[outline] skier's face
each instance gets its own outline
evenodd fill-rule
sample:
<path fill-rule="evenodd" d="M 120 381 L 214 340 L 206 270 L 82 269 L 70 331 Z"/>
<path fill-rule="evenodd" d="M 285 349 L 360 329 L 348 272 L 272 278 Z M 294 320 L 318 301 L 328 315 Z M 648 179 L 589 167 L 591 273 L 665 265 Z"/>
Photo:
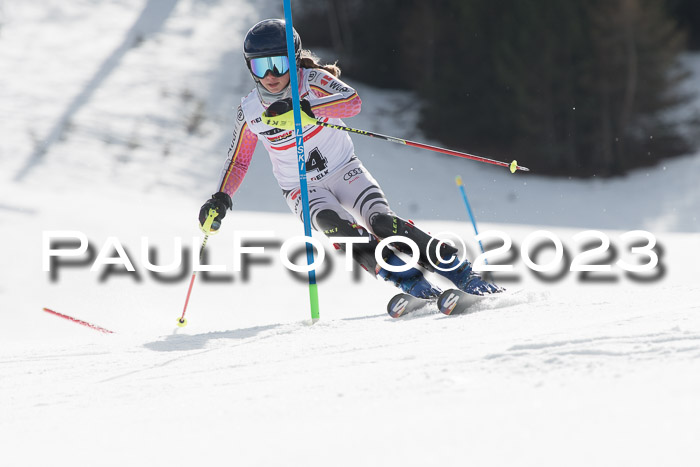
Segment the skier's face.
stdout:
<path fill-rule="evenodd" d="M 264 78 L 260 79 L 260 81 L 267 91 L 271 93 L 279 93 L 289 85 L 290 80 L 289 71 L 283 75 L 279 77 L 275 77 L 272 73 L 268 73 Z"/>

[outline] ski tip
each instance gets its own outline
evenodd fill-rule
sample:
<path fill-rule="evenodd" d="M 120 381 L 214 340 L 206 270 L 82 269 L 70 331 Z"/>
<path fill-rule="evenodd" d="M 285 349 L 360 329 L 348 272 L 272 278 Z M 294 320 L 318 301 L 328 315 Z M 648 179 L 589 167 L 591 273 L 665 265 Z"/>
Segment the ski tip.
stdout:
<path fill-rule="evenodd" d="M 446 315 L 451 315 L 459 301 L 459 295 L 454 289 L 449 289 L 442 293 L 438 300 L 438 308 L 440 312 Z"/>
<path fill-rule="evenodd" d="M 440 312 L 446 315 L 453 315 L 471 312 L 475 310 L 470 310 L 470 307 L 483 297 L 477 295 L 469 294 L 458 289 L 448 289 L 442 293 L 438 299 L 437 305 Z"/>
<path fill-rule="evenodd" d="M 402 294 L 398 294 L 392 298 L 387 305 L 387 311 L 389 315 L 393 318 L 398 318 L 404 314 L 407 310 L 410 300 Z"/>
<path fill-rule="evenodd" d="M 438 297 L 420 298 L 404 293 L 399 293 L 390 300 L 387 305 L 387 313 L 393 318 L 398 318 L 412 313 L 423 308 L 427 305 L 435 302 Z"/>

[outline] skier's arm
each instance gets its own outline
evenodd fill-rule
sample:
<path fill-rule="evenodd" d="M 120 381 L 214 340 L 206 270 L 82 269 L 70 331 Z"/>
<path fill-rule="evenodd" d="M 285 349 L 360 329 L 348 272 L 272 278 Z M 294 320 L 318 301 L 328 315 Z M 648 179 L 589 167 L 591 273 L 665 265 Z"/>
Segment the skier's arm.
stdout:
<path fill-rule="evenodd" d="M 218 191 L 227 193 L 228 195 L 233 196 L 240 186 L 247 171 L 254 152 L 257 141 L 257 136 L 249 129 L 241 108 L 238 108 L 236 123 L 233 132 L 232 142 L 228 152 L 228 157 L 221 173 L 218 187 Z"/>
<path fill-rule="evenodd" d="M 241 107 L 239 107 L 233 133 L 232 142 L 228 153 L 228 157 L 221 174 L 217 191 L 200 209 L 199 217 L 200 227 L 207 235 L 220 229 L 221 221 L 226 216 L 226 211 L 232 209 L 232 196 L 239 188 L 247 171 L 257 143 L 257 136 L 248 129 Z M 207 231 L 205 227 L 205 222 L 211 209 L 216 211 L 217 215 Z"/>
<path fill-rule="evenodd" d="M 314 69 L 309 75 L 309 85 L 312 91 L 308 97 L 313 112 L 316 117 L 345 118 L 357 115 L 361 109 L 361 99 L 355 90 L 339 79 L 322 69 Z"/>

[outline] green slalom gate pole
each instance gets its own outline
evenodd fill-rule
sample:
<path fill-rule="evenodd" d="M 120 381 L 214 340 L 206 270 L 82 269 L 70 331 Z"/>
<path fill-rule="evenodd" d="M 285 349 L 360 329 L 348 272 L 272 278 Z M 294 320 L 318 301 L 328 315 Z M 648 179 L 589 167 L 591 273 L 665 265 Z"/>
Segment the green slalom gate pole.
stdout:
<path fill-rule="evenodd" d="M 293 27 L 291 7 L 291 0 L 284 0 L 283 4 L 285 17 L 287 49 L 289 64 L 290 83 L 292 95 L 295 139 L 296 143 L 301 194 L 302 199 L 303 219 L 305 236 L 311 238 L 311 226 L 306 173 L 306 159 L 304 145 L 302 121 L 300 106 L 295 48 L 293 34 Z M 318 291 L 315 269 L 310 269 L 308 273 L 310 304 L 312 322 L 316 322 L 320 317 Z M 314 261 L 313 245 L 306 241 L 307 264 L 312 265 Z"/>

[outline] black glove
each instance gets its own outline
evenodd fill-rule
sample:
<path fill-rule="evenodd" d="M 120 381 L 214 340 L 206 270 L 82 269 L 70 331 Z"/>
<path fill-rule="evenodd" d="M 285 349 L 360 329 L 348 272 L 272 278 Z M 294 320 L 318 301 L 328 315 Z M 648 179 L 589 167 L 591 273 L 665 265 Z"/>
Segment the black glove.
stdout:
<path fill-rule="evenodd" d="M 199 214 L 199 219 L 200 227 L 202 227 L 207 219 L 210 209 L 215 209 L 218 214 L 212 223 L 211 230 L 213 232 L 217 231 L 221 225 L 221 220 L 226 216 L 226 210 L 232 210 L 232 199 L 226 192 L 218 192 L 212 195 L 211 199 L 207 200 L 201 208 Z"/>
<path fill-rule="evenodd" d="M 272 117 L 281 115 L 293 110 L 292 98 L 291 97 L 276 101 L 269 106 L 265 112 L 264 115 L 268 117 Z M 305 112 L 310 118 L 316 118 L 311 109 L 311 106 L 308 100 L 302 99 L 300 102 L 301 110 Z"/>

